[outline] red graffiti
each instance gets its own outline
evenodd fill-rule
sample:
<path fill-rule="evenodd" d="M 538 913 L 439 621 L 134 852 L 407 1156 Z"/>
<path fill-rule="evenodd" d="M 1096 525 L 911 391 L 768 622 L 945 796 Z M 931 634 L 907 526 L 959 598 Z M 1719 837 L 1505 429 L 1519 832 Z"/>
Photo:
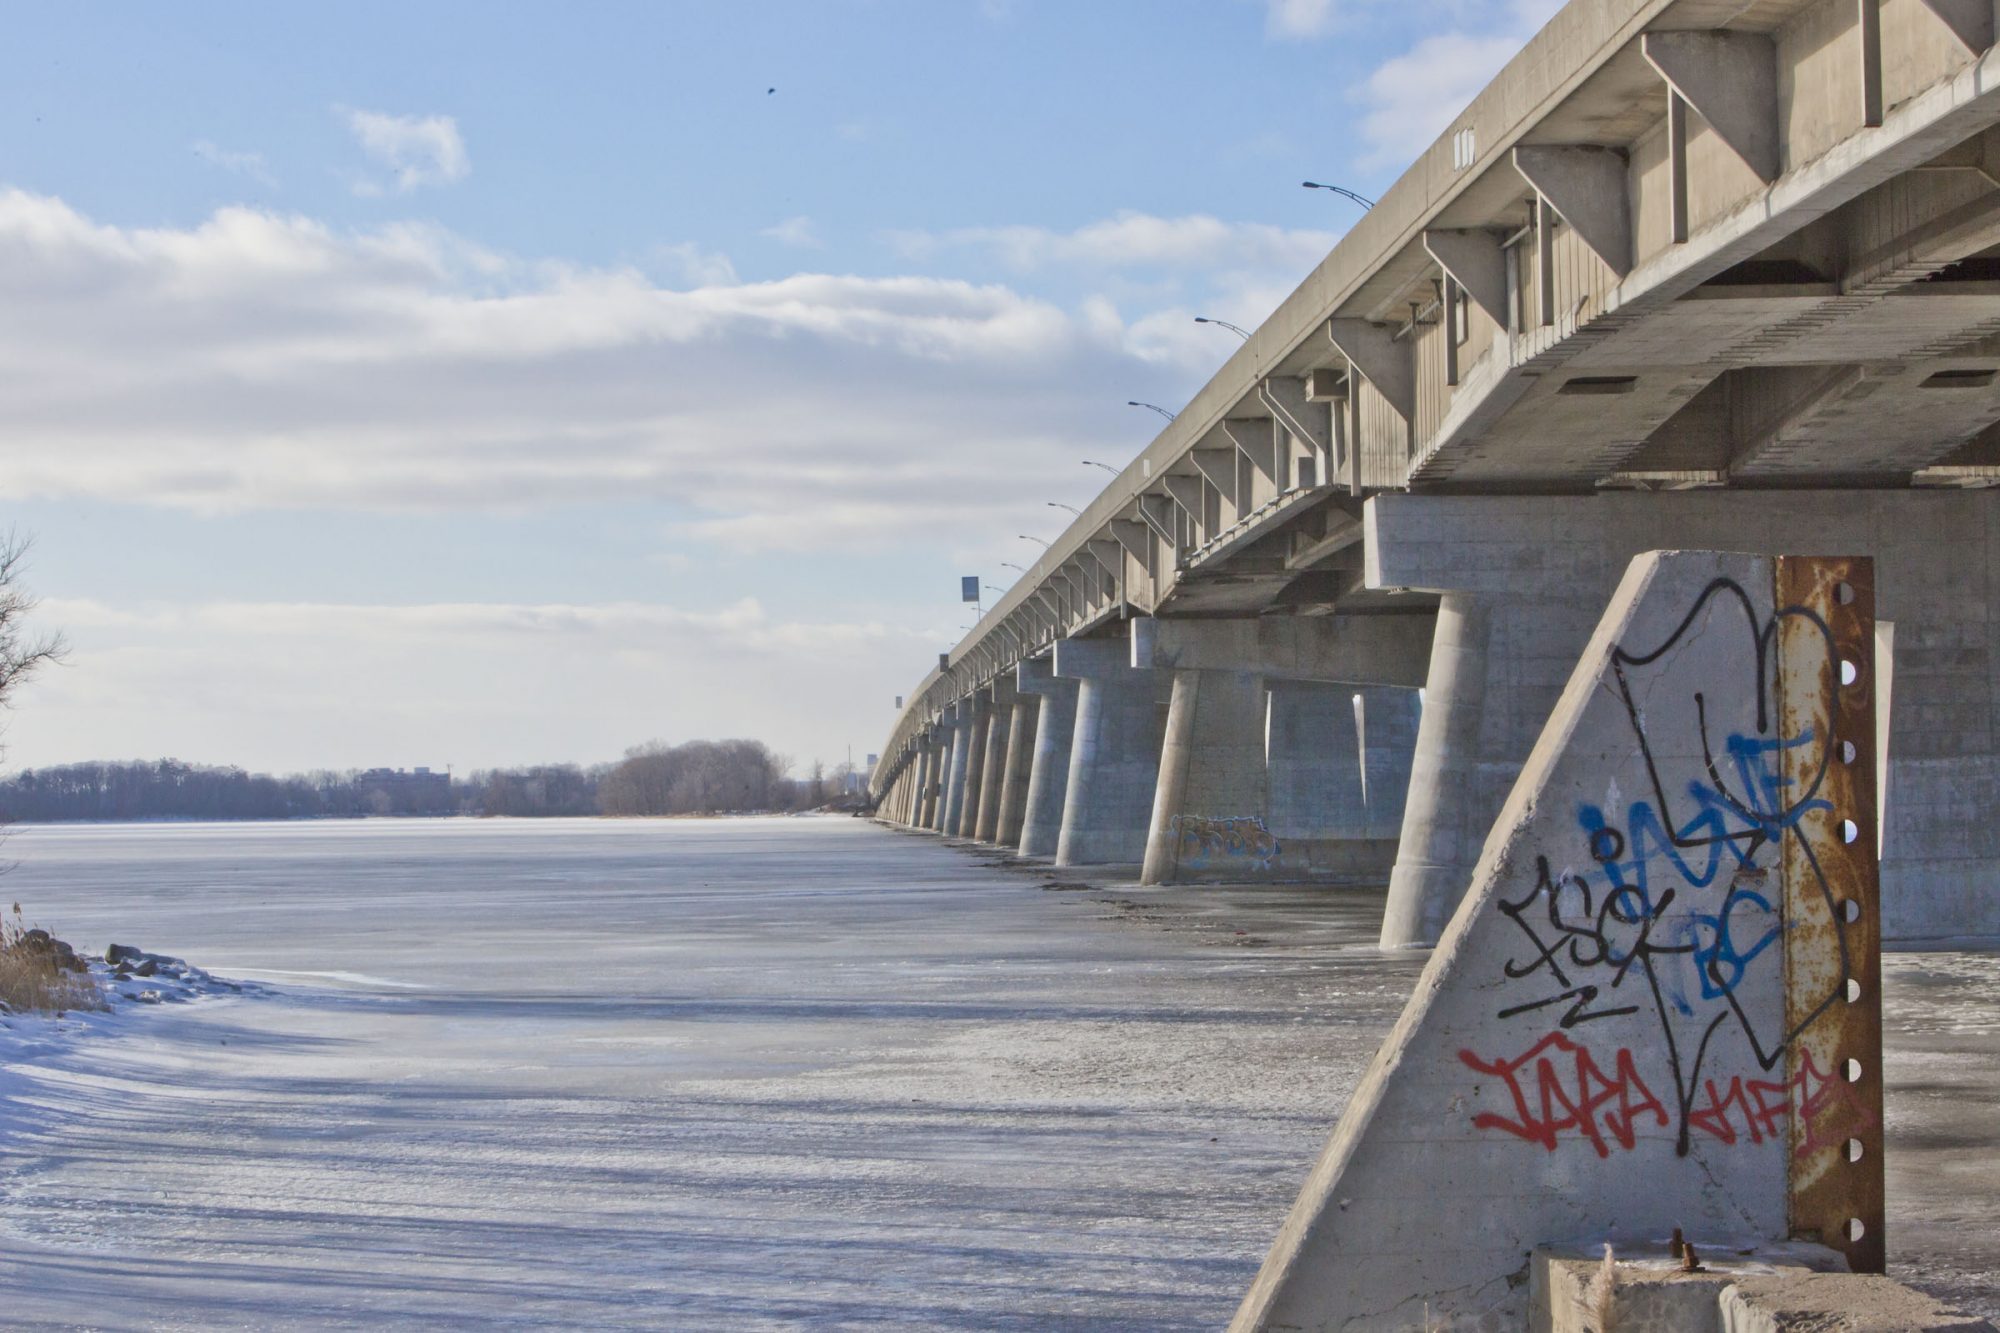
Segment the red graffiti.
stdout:
<path fill-rule="evenodd" d="M 1625 1151 L 1635 1147 L 1637 1118 L 1650 1112 L 1659 1128 L 1670 1124 L 1667 1110 L 1637 1074 L 1629 1048 L 1620 1048 L 1615 1059 L 1615 1076 L 1606 1076 L 1586 1048 L 1552 1032 L 1515 1060 L 1484 1061 L 1467 1049 L 1459 1051 L 1460 1060 L 1476 1071 L 1503 1079 L 1514 1102 L 1517 1119 L 1493 1113 L 1479 1113 L 1472 1119 L 1476 1128 L 1502 1130 L 1554 1152 L 1562 1131 L 1573 1131 L 1588 1140 L 1600 1158 L 1609 1156 L 1606 1133 Z M 1532 1063 L 1536 1105 L 1532 1105 L 1518 1075 Z"/>
<path fill-rule="evenodd" d="M 1750 1143 L 1758 1144 L 1769 1138 L 1780 1138 L 1788 1104 L 1788 1084 L 1756 1080 L 1745 1081 L 1741 1076 L 1732 1077 L 1727 1095 L 1719 1095 L 1714 1079 L 1706 1080 L 1707 1106 L 1689 1108 L 1689 1124 L 1728 1145 L 1735 1144 L 1740 1136 L 1730 1115 L 1732 1108 L 1739 1113 Z"/>
<path fill-rule="evenodd" d="M 1842 1145 L 1848 1134 L 1872 1127 L 1877 1119 L 1856 1089 L 1838 1073 L 1828 1075 L 1818 1069 L 1809 1049 L 1801 1051 L 1802 1065 L 1792 1079 L 1798 1112 L 1806 1131 L 1795 1152 L 1795 1156 L 1804 1157 L 1822 1149 Z M 1823 1120 L 1820 1112 L 1830 1109 L 1846 1109 L 1850 1123 L 1848 1128 L 1822 1137 Z"/>

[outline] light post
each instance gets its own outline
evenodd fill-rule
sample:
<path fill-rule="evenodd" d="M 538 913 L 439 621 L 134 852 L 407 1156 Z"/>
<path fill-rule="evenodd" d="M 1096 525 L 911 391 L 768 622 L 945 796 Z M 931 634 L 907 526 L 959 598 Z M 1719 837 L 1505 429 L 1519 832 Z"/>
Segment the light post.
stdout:
<path fill-rule="evenodd" d="M 1156 404 L 1134 400 L 1128 400 L 1128 406 L 1144 408 L 1158 413 L 1170 422 L 1175 420 L 1177 414 Z"/>
<path fill-rule="evenodd" d="M 1081 516 L 1081 510 L 1073 506 L 1057 502 L 1045 502 L 1048 507 L 1055 507 L 1066 511 L 1079 517 Z"/>
<path fill-rule="evenodd" d="M 1120 470 L 1108 464 L 1091 460 L 1081 460 L 1082 465 L 1089 466 L 1099 467 L 1115 476 L 1119 475 Z"/>
<path fill-rule="evenodd" d="M 1018 534 L 1018 539 L 1037 543 L 1045 548 L 1052 548 L 1052 543 L 1046 540 L 1024 534 Z"/>
<path fill-rule="evenodd" d="M 1374 202 L 1359 194 L 1342 186 L 1325 184 L 1309 181 L 1301 182 L 1303 188 L 1324 190 L 1348 199 L 1366 209 L 1372 209 Z"/>
<path fill-rule="evenodd" d="M 1199 324 L 1213 325 L 1227 329 L 1237 334 L 1247 342 L 1251 336 L 1249 332 L 1238 326 L 1227 321 L 1200 316 L 1196 316 L 1193 321 Z"/>

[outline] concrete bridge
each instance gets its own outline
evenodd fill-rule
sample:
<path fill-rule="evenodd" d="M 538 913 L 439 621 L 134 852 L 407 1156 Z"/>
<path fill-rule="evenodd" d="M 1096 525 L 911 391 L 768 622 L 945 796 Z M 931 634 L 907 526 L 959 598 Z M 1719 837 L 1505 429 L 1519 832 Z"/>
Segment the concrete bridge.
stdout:
<path fill-rule="evenodd" d="M 1257 878 L 1389 881 L 1386 946 L 1433 943 L 1465 889 L 1487 834 L 1630 557 L 1679 548 L 1872 556 L 1878 573 L 1882 898 L 1890 936 L 2000 932 L 2000 497 L 2000 252 L 2000 70 L 1993 0 L 1571 0 L 987 616 L 915 686 L 884 747 L 872 789 L 886 818 L 1071 864 L 1139 864 L 1149 881 Z"/>

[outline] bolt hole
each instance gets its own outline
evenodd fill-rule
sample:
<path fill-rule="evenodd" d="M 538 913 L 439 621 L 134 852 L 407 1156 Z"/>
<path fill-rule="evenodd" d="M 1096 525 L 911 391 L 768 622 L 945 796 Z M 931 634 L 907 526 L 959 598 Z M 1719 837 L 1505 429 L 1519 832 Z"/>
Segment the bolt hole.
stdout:
<path fill-rule="evenodd" d="M 1842 660 L 1840 664 L 1840 678 L 1842 686 L 1850 686 L 1856 683 L 1859 677 L 1859 670 L 1856 664 L 1847 660 Z"/>
<path fill-rule="evenodd" d="M 1856 1218 L 1848 1220 L 1844 1228 L 1846 1236 L 1849 1242 L 1858 1242 L 1866 1235 L 1866 1227 L 1861 1219 Z"/>
<path fill-rule="evenodd" d="M 1845 1144 L 1845 1152 L 1847 1160 L 1851 1163 L 1859 1162 L 1864 1154 L 1864 1144 L 1857 1138 L 1850 1138 Z"/>
<path fill-rule="evenodd" d="M 1849 899 L 1842 902 L 1839 906 L 1839 912 L 1842 920 L 1849 923 L 1854 923 L 1860 921 L 1862 914 L 1861 904 L 1857 900 Z"/>
<path fill-rule="evenodd" d="M 1858 1002 L 1862 995 L 1862 988 L 1860 982 L 1853 978 L 1848 978 L 1845 983 L 1845 995 L 1847 1002 L 1852 1003 Z"/>
<path fill-rule="evenodd" d="M 1840 759 L 1843 764 L 1853 764 L 1858 756 L 1857 748 L 1853 742 L 1844 740 L 1839 743 L 1839 751 Z"/>
<path fill-rule="evenodd" d="M 1834 585 L 1833 592 L 1835 602 L 1840 605 L 1849 605 L 1854 602 L 1856 594 L 1852 585 L 1844 581 L 1839 581 Z"/>
<path fill-rule="evenodd" d="M 1847 844 L 1853 844 L 1859 837 L 1859 827 L 1852 819 L 1843 819 L 1840 828 L 1842 841 Z"/>
<path fill-rule="evenodd" d="M 1846 1081 L 1850 1083 L 1858 1083 L 1863 1075 L 1862 1064 L 1856 1059 L 1850 1058 L 1843 1063 L 1842 1071 Z"/>

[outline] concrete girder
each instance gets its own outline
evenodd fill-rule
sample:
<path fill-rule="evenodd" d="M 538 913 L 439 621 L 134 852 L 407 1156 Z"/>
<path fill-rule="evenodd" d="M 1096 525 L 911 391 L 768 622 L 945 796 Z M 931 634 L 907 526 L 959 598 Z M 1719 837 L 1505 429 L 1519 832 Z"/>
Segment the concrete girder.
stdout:
<path fill-rule="evenodd" d="M 1513 164 L 1518 172 L 1576 233 L 1583 243 L 1622 280 L 1634 268 L 1634 235 L 1627 181 L 1628 159 L 1622 150 L 1592 145 L 1518 145 L 1513 151 Z"/>
<path fill-rule="evenodd" d="M 1203 516 L 1202 479 L 1198 476 L 1169 475 L 1161 480 L 1167 493 L 1187 514 L 1196 525 L 1201 525 Z"/>
<path fill-rule="evenodd" d="M 1138 511 L 1143 522 L 1152 529 L 1177 560 L 1180 544 L 1175 530 L 1172 512 L 1174 501 L 1166 495 L 1146 492 L 1138 497 Z"/>
<path fill-rule="evenodd" d="M 1416 372 L 1413 345 L 1398 340 L 1389 328 L 1360 319 L 1337 317 L 1327 322 L 1328 336 L 1333 345 L 1406 422 L 1414 420 L 1416 413 Z"/>
<path fill-rule="evenodd" d="M 1285 430 L 1311 448 L 1322 464 L 1316 483 L 1323 484 L 1333 477 L 1336 465 L 1331 408 L 1327 403 L 1310 401 L 1304 379 L 1285 376 L 1274 376 L 1265 378 L 1259 385 L 1258 396 Z"/>
<path fill-rule="evenodd" d="M 1231 445 L 1227 445 L 1225 436 L 1225 448 L 1197 448 L 1191 452 L 1190 457 L 1196 467 L 1229 506 L 1238 505 L 1236 466 L 1237 450 Z"/>
<path fill-rule="evenodd" d="M 1417 688 L 1425 684 L 1433 637 L 1433 617 L 1427 614 L 1318 617 L 1266 616 L 1192 620 L 1142 618 L 1132 621 L 1132 663 L 1134 667 L 1167 670 L 1248 671 L 1271 680 L 1318 681 Z"/>
<path fill-rule="evenodd" d="M 1144 568 L 1151 570 L 1152 536 L 1148 525 L 1141 520 L 1115 519 L 1108 524 L 1108 530 L 1116 541 Z"/>
<path fill-rule="evenodd" d="M 1972 54 L 1980 54 L 1991 48 L 1995 41 L 1995 15 L 1992 0 L 1921 0 L 1924 4 Z"/>
<path fill-rule="evenodd" d="M 1506 258 L 1499 234 L 1486 229 L 1433 229 L 1423 232 L 1423 242 L 1426 250 L 1499 327 L 1505 328 L 1509 322 Z"/>
<path fill-rule="evenodd" d="M 1675 31 L 1644 33 L 1641 53 L 1670 86 L 1766 184 L 1776 182 L 1782 170 L 1780 141 L 1776 44 L 1769 35 L 1736 31 Z"/>
<path fill-rule="evenodd" d="M 1222 431 L 1257 471 L 1273 485 L 1282 488 L 1283 480 L 1280 474 L 1275 422 L 1268 418 L 1239 418 L 1224 420 L 1221 424 Z"/>
<path fill-rule="evenodd" d="M 1125 582 L 1125 572 L 1123 548 L 1117 541 L 1109 539 L 1093 539 L 1083 544 L 1083 549 L 1120 587 Z"/>

